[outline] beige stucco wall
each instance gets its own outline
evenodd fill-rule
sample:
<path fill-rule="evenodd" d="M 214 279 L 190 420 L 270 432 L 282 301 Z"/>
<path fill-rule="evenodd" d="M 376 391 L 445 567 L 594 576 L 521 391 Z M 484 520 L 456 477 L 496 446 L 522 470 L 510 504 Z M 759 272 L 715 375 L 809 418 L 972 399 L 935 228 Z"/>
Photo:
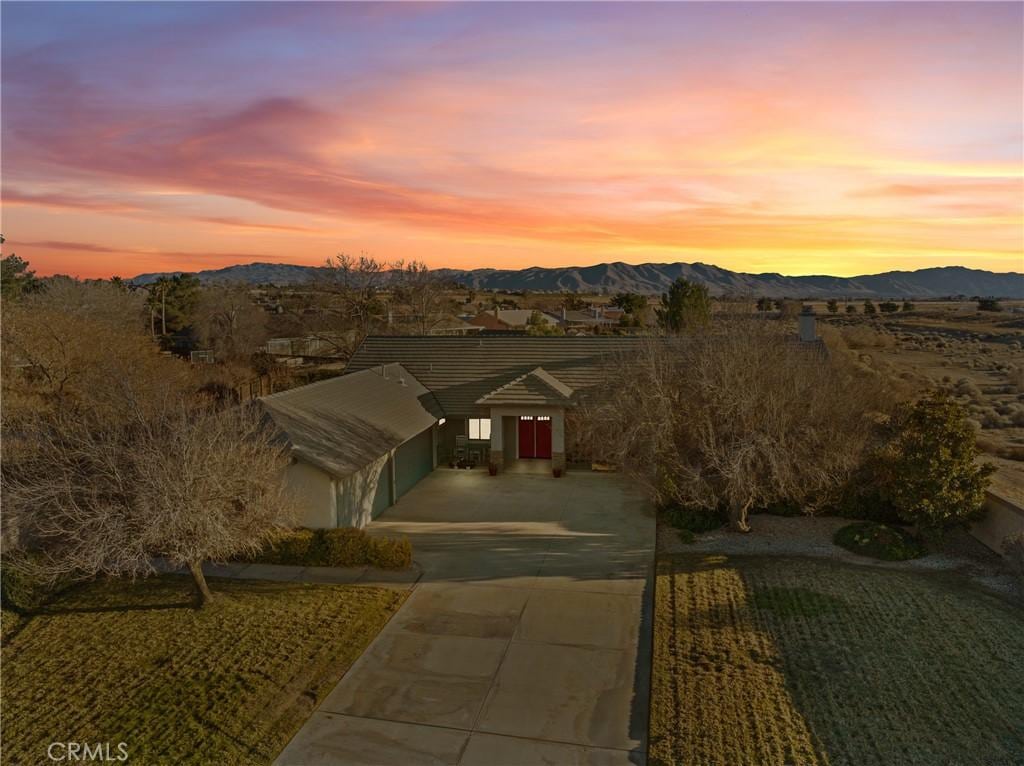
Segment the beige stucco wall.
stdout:
<path fill-rule="evenodd" d="M 1011 535 L 1024 533 L 1024 509 L 992 493 L 987 493 L 986 507 L 986 513 L 980 521 L 972 523 L 970 530 L 971 534 L 990 548 L 1002 554 L 1002 545 L 1004 540 Z"/>
<path fill-rule="evenodd" d="M 318 468 L 300 460 L 296 460 L 287 469 L 285 475 L 286 490 L 299 509 L 298 525 L 312 528 L 329 528 L 335 526 L 335 504 L 334 482 L 329 474 Z"/>
<path fill-rule="evenodd" d="M 388 468 L 389 453 L 355 474 L 336 480 L 328 473 L 300 459 L 290 465 L 286 471 L 285 478 L 286 490 L 299 508 L 297 525 L 310 528 L 363 527 L 372 519 L 374 499 L 382 471 Z"/>

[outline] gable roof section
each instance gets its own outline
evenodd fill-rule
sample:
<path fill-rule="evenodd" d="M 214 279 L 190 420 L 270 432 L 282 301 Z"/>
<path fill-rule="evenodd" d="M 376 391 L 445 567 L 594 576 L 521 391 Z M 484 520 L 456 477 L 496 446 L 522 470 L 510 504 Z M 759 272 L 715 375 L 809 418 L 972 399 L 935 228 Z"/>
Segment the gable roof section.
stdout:
<path fill-rule="evenodd" d="M 389 363 L 399 363 L 433 394 L 445 415 L 451 417 L 477 417 L 484 406 L 477 401 L 518 377 L 528 374 L 539 367 L 571 391 L 574 399 L 585 389 L 598 383 L 604 378 L 607 366 L 638 347 L 639 338 L 626 336 L 548 337 L 539 336 L 487 335 L 470 337 L 368 336 L 350 359 L 348 370 L 361 370 Z"/>
<path fill-rule="evenodd" d="M 488 405 L 511 404 L 546 405 L 563 406 L 572 404 L 573 390 L 549 374 L 540 366 L 530 372 L 519 376 L 481 398 L 475 403 Z"/>
<path fill-rule="evenodd" d="M 344 477 L 363 468 L 432 425 L 437 419 L 426 406 L 432 399 L 428 390 L 399 364 L 390 364 L 317 382 L 261 398 L 258 402 L 279 428 L 295 455 L 338 477 Z"/>

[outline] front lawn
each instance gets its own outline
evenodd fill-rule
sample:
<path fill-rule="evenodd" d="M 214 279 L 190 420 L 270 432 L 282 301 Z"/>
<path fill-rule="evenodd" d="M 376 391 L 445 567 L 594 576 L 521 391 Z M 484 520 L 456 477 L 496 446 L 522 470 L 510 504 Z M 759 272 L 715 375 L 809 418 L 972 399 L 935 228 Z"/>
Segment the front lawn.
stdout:
<path fill-rule="evenodd" d="M 171 576 L 138 582 L 102 581 L 70 590 L 36 614 L 12 624 L 2 650 L 3 680 L 2 688 L 4 763 L 46 763 L 49 742 L 110 742 L 113 756 L 118 742 L 127 742 L 130 764 L 249 764 L 270 762 L 403 601 L 404 594 L 385 589 L 236 580 L 210 580 L 216 601 L 202 612 L 192 610 L 193 588 L 188 578 Z"/>
<path fill-rule="evenodd" d="M 826 764 L 840 766 L 1024 763 L 1024 616 L 1020 609 L 940 575 L 892 571 L 806 559 L 688 555 L 660 560 L 657 579 L 650 749 L 651 765 Z"/>

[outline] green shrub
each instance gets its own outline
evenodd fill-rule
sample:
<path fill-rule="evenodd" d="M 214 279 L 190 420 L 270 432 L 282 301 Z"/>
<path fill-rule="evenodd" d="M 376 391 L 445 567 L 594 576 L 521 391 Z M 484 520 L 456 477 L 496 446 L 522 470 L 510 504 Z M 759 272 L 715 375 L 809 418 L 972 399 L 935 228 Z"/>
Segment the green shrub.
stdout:
<path fill-rule="evenodd" d="M 900 518 L 894 506 L 884 497 L 876 485 L 875 478 L 867 469 L 861 469 L 847 484 L 834 505 L 828 508 L 828 515 L 859 520 L 865 520 L 889 524 L 900 524 Z"/>
<path fill-rule="evenodd" d="M 320 566 L 322 557 L 320 541 L 316 530 L 300 528 L 283 535 L 251 559 L 265 564 Z"/>
<path fill-rule="evenodd" d="M 370 545 L 368 553 L 368 560 L 372 566 L 388 569 L 397 569 L 409 567 L 412 563 L 412 547 L 409 539 L 381 538 L 368 538 Z"/>
<path fill-rule="evenodd" d="M 967 522 L 981 513 L 989 478 L 996 468 L 991 464 L 979 464 L 975 433 L 965 407 L 941 392 L 935 392 L 914 403 L 902 405 L 888 422 L 888 438 L 884 447 L 875 455 L 871 465 L 881 497 L 891 504 L 904 522 L 917 525 L 919 529 L 938 532 Z"/>
<path fill-rule="evenodd" d="M 893 526 L 871 522 L 861 522 L 844 526 L 835 533 L 833 540 L 836 545 L 857 554 L 888 561 L 904 561 L 925 555 L 926 551 L 922 544 L 904 530 Z"/>
<path fill-rule="evenodd" d="M 251 559 L 261 563 L 286 565 L 343 567 L 372 566 L 382 568 L 395 569 L 409 567 L 412 562 L 412 545 L 407 539 L 372 537 L 362 530 L 351 528 L 315 530 L 300 528 L 286 534 Z"/>
<path fill-rule="evenodd" d="M 722 512 L 682 506 L 673 504 L 664 506 L 660 509 L 661 517 L 666 523 L 675 528 L 697 534 L 720 528 L 726 523 L 726 516 Z"/>

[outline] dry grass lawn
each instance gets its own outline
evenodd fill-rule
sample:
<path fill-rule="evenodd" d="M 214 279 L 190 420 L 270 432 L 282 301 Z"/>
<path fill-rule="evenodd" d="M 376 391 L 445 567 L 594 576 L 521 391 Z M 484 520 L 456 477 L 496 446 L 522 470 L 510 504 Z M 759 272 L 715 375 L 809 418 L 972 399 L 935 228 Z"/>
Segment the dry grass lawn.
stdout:
<path fill-rule="evenodd" d="M 830 764 L 834 766 L 1024 764 L 1024 614 L 1017 608 L 942 576 L 859 567 L 806 559 L 689 556 L 660 560 L 657 580 L 650 750 L 650 763 L 701 766 L 752 764 Z"/>
<path fill-rule="evenodd" d="M 190 580 L 173 576 L 133 583 L 120 581 L 94 583 L 68 592 L 39 613 L 14 623 L 2 649 L 3 763 L 32 764 L 47 762 L 46 748 L 53 741 L 128 743 L 129 764 L 267 764 L 276 756 L 322 697 L 364 649 L 404 599 L 404 594 L 382 589 L 233 580 L 212 580 L 216 603 L 200 613 L 191 608 Z"/>

